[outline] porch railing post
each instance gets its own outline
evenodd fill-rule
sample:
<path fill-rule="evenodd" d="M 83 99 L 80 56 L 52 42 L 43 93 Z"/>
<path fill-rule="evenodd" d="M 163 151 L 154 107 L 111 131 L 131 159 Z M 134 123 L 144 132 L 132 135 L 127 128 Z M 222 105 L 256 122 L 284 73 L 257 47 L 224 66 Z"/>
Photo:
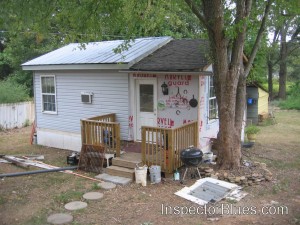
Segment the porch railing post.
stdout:
<path fill-rule="evenodd" d="M 120 140 L 120 124 L 115 124 L 116 138 L 116 156 L 119 157 L 121 156 L 121 152 L 119 151 L 121 151 Z"/>
<path fill-rule="evenodd" d="M 169 173 L 173 173 L 174 165 L 174 152 L 175 148 L 173 147 L 175 147 L 174 138 L 174 130 L 172 129 L 173 130 L 168 130 L 168 171 Z"/>
<path fill-rule="evenodd" d="M 146 164 L 146 129 L 145 127 L 141 127 L 142 133 L 142 150 L 141 148 L 142 156 L 142 160 L 143 164 Z"/>
<path fill-rule="evenodd" d="M 81 138 L 82 144 L 86 144 L 85 129 L 85 121 L 83 120 L 79 121 L 81 122 Z"/>

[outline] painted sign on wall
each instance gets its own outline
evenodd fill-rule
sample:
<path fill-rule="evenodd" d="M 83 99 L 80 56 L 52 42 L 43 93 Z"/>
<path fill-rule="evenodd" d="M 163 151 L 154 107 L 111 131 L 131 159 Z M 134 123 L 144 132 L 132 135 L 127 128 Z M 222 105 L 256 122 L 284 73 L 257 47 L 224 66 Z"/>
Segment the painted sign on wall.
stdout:
<path fill-rule="evenodd" d="M 165 128 L 171 128 L 180 126 L 188 122 L 192 121 L 197 120 L 197 116 L 199 100 L 198 97 L 199 95 L 198 76 L 190 75 L 182 75 L 166 74 L 164 75 L 158 75 L 158 107 L 157 105 L 158 113 L 158 126 Z M 167 87 L 168 91 L 165 91 Z"/>

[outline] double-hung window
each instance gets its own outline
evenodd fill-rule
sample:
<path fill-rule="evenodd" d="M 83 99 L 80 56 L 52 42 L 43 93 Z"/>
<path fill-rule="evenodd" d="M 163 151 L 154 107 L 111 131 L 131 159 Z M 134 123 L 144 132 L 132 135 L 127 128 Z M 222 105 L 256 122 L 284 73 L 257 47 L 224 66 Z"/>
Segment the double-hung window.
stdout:
<path fill-rule="evenodd" d="M 55 76 L 53 75 L 41 76 L 41 81 L 42 107 L 42 111 L 46 113 L 57 113 L 56 94 L 56 87 Z"/>
<path fill-rule="evenodd" d="M 218 118 L 218 114 L 217 101 L 215 93 L 215 88 L 213 82 L 213 77 L 209 77 L 209 113 L 208 111 L 209 116 L 209 120 L 213 120 Z"/>

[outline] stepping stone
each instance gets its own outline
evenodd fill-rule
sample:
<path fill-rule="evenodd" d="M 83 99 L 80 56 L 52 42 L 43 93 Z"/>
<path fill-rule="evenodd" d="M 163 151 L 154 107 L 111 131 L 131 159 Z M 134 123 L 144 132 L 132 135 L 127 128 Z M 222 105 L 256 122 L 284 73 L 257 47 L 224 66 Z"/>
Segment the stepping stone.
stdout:
<path fill-rule="evenodd" d="M 73 221 L 73 216 L 69 214 L 59 213 L 55 214 L 50 215 L 47 219 L 47 222 L 51 224 L 57 224 L 55 225 L 70 223 Z"/>
<path fill-rule="evenodd" d="M 82 209 L 87 207 L 87 203 L 79 201 L 75 201 L 73 202 L 67 203 L 64 207 L 66 208 L 64 209 L 71 210 L 77 210 Z"/>
<path fill-rule="evenodd" d="M 97 192 L 89 192 L 83 195 L 84 200 L 85 199 L 90 200 L 97 200 L 103 198 L 103 193 Z"/>
<path fill-rule="evenodd" d="M 116 184 L 109 182 L 101 182 L 103 183 L 98 183 L 98 186 L 106 190 L 107 190 L 111 189 L 116 188 Z"/>

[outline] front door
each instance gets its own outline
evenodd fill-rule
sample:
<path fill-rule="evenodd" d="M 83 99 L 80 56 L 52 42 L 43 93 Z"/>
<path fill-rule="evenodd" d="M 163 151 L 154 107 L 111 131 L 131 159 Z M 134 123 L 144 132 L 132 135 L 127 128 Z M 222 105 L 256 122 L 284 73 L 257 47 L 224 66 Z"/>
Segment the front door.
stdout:
<path fill-rule="evenodd" d="M 156 79 L 140 79 L 136 81 L 136 116 L 137 114 L 136 119 L 137 119 L 136 124 L 136 140 L 139 141 L 141 140 L 141 127 L 144 126 L 155 126 L 156 128 L 157 122 L 157 107 L 156 109 L 157 103 L 157 83 Z"/>

